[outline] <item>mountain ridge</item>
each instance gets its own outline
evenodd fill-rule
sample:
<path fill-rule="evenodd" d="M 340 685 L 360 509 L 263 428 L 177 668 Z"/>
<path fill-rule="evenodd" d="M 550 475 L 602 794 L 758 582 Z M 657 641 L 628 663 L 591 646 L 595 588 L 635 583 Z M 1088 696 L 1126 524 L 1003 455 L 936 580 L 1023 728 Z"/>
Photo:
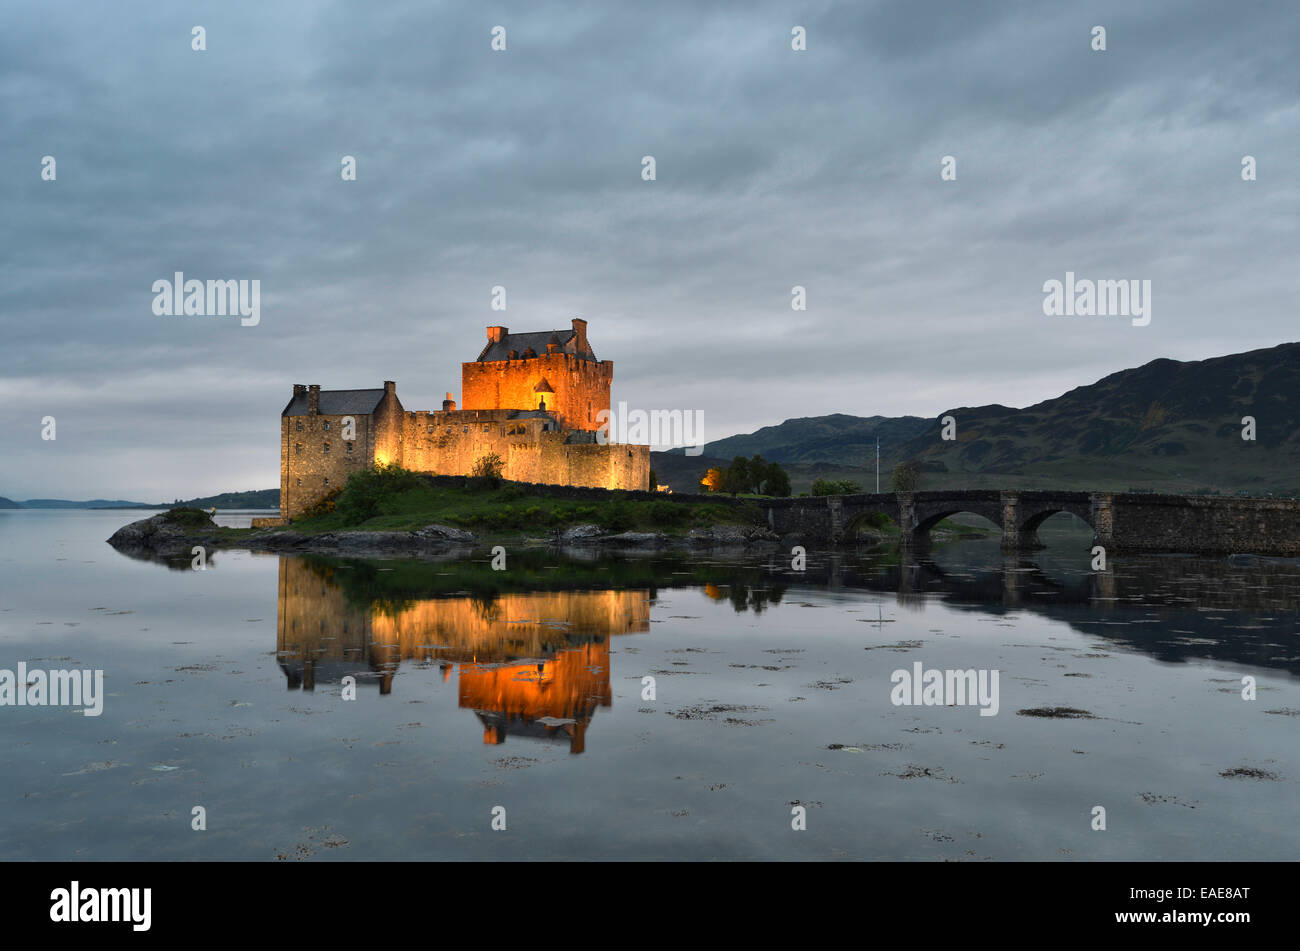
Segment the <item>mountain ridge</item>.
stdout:
<path fill-rule="evenodd" d="M 1161 358 L 1118 371 L 1023 408 L 995 404 L 953 407 L 934 418 L 830 415 L 788 419 L 783 423 L 708 443 L 699 459 L 723 460 L 758 453 L 789 468 L 796 492 L 806 488 L 818 471 L 844 471 L 868 488 L 874 488 L 875 435 L 882 437 L 881 484 L 886 490 L 894 464 L 912 458 L 923 466 L 921 488 L 1042 488 L 1116 490 L 1139 488 L 1174 492 L 1256 492 L 1300 495 L 1300 342 L 1192 361 Z M 663 453 L 651 454 L 658 475 L 670 474 L 684 484 L 667 483 L 680 492 L 697 477 L 675 451 L 676 460 Z M 1254 439 L 1243 439 L 1245 416 L 1254 418 Z M 955 439 L 943 439 L 945 417 L 953 418 Z"/>

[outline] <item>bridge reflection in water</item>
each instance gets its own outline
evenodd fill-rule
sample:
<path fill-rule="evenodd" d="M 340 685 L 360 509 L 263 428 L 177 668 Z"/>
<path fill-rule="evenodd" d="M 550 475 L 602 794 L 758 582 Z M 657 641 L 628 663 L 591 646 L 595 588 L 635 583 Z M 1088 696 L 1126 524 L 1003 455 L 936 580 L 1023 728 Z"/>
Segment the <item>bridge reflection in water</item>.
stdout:
<path fill-rule="evenodd" d="M 484 743 L 501 744 L 509 735 L 567 742 L 571 753 L 584 752 L 586 730 L 597 707 L 611 705 L 609 636 L 649 632 L 650 589 L 506 593 L 488 597 L 445 597 L 364 605 L 349 599 L 334 575 L 343 568 L 282 556 L 279 565 L 279 612 L 277 624 L 277 657 L 291 689 L 313 690 L 318 682 L 339 684 L 344 676 L 355 676 L 358 685 L 376 684 L 381 695 L 392 693 L 394 676 L 403 660 L 421 666 L 437 664 L 448 681 L 456 667 L 459 707 L 473 710 L 483 726 Z"/>
<path fill-rule="evenodd" d="M 400 664 L 441 668 L 444 681 L 457 676 L 458 704 L 478 716 L 486 744 L 521 736 L 567 743 L 572 753 L 584 752 L 586 731 L 598 707 L 612 705 L 610 638 L 647 631 L 657 590 L 693 587 L 712 600 L 729 601 L 736 612 L 776 610 L 801 591 L 883 596 L 906 610 L 924 611 L 931 604 L 962 613 L 1040 615 L 1098 639 L 1175 664 L 1195 659 L 1300 673 L 1294 622 L 1300 603 L 1300 561 L 1283 559 L 1134 556 L 1112 560 L 1103 570 L 1091 570 L 1089 552 L 1074 543 L 1028 556 L 1001 551 L 998 539 L 958 543 L 931 558 L 913 558 L 906 552 L 810 552 L 804 569 L 795 571 L 786 552 L 751 555 L 733 562 L 666 556 L 620 562 L 602 559 L 599 565 L 545 553 L 547 572 L 525 570 L 514 578 L 495 578 L 493 584 L 515 589 L 476 596 L 464 591 L 490 572 L 471 559 L 401 568 L 284 556 L 279 563 L 278 657 L 290 689 L 313 690 L 317 682 L 336 684 L 349 674 L 362 686 L 389 695 Z M 442 596 L 428 594 L 439 578 L 446 582 Z M 610 589 L 616 569 L 622 587 Z"/>

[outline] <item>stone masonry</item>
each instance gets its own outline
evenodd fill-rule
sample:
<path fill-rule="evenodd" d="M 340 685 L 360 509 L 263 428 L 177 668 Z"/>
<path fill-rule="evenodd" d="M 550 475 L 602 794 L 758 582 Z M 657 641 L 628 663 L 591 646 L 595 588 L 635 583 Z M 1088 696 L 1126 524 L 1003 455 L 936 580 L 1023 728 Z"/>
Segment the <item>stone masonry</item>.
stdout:
<path fill-rule="evenodd" d="M 406 411 L 398 399 L 394 382 L 385 380 L 383 388 L 323 391 L 316 385 L 296 385 L 281 418 L 281 520 L 259 520 L 266 524 L 293 518 L 345 483 L 350 474 L 377 464 L 396 463 L 414 471 L 445 475 L 468 475 L 478 460 L 493 452 L 504 462 L 503 477 L 512 481 L 631 490 L 649 489 L 649 446 L 599 443 L 599 413 L 609 410 L 613 362 L 598 360 L 587 339 L 586 321 L 574 318 L 570 330 L 512 334 L 503 326 L 488 327 L 488 343 L 475 361 L 462 364 L 462 409 L 448 392 L 441 411 Z"/>

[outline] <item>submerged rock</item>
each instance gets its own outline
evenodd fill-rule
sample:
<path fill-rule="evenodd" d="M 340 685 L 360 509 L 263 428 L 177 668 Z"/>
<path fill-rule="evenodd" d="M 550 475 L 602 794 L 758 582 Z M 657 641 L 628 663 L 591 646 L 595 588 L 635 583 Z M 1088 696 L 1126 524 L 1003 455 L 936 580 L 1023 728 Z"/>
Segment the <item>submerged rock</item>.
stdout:
<path fill-rule="evenodd" d="M 687 540 L 693 547 L 742 547 L 757 543 L 776 542 L 779 537 L 768 528 L 749 525 L 718 525 L 703 529 L 697 528 L 690 531 L 687 536 Z"/>
<path fill-rule="evenodd" d="M 471 532 L 441 524 L 431 524 L 415 531 L 415 535 L 423 539 L 432 540 L 442 540 L 450 543 L 465 544 L 473 544 L 477 539 Z"/>
<path fill-rule="evenodd" d="M 665 544 L 670 540 L 666 535 L 659 533 L 636 532 L 628 531 L 606 537 L 605 541 L 610 544 L 622 546 L 659 546 Z"/>
<path fill-rule="evenodd" d="M 581 524 L 559 531 L 556 535 L 556 541 L 563 545 L 586 542 L 599 539 L 607 536 L 606 531 L 594 524 Z"/>

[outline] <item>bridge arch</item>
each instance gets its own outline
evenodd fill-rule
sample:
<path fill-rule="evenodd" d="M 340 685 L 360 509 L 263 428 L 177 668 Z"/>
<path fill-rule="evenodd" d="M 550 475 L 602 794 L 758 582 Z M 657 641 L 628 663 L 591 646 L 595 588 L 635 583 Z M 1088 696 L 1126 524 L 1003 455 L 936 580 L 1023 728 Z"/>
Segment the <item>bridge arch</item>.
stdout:
<path fill-rule="evenodd" d="M 1092 509 L 1088 502 L 1075 499 L 1037 499 L 1020 499 L 1016 507 L 1015 520 L 1016 548 L 1033 549 L 1045 547 L 1038 535 L 1038 530 L 1048 519 L 1061 514 L 1071 515 L 1096 533 L 1096 527 Z"/>
<path fill-rule="evenodd" d="M 903 502 L 903 506 L 910 509 L 910 529 L 906 541 L 919 548 L 929 547 L 930 533 L 936 524 L 955 515 L 966 513 L 982 517 L 1000 530 L 1005 530 L 1005 513 L 1000 498 L 994 493 L 959 492 L 948 495 L 916 496 Z"/>
<path fill-rule="evenodd" d="M 854 506 L 844 513 L 840 536 L 847 542 L 854 542 L 862 530 L 867 528 L 878 527 L 888 531 L 891 526 L 899 526 L 899 511 L 896 502 L 882 502 L 877 504 L 862 504 Z"/>

